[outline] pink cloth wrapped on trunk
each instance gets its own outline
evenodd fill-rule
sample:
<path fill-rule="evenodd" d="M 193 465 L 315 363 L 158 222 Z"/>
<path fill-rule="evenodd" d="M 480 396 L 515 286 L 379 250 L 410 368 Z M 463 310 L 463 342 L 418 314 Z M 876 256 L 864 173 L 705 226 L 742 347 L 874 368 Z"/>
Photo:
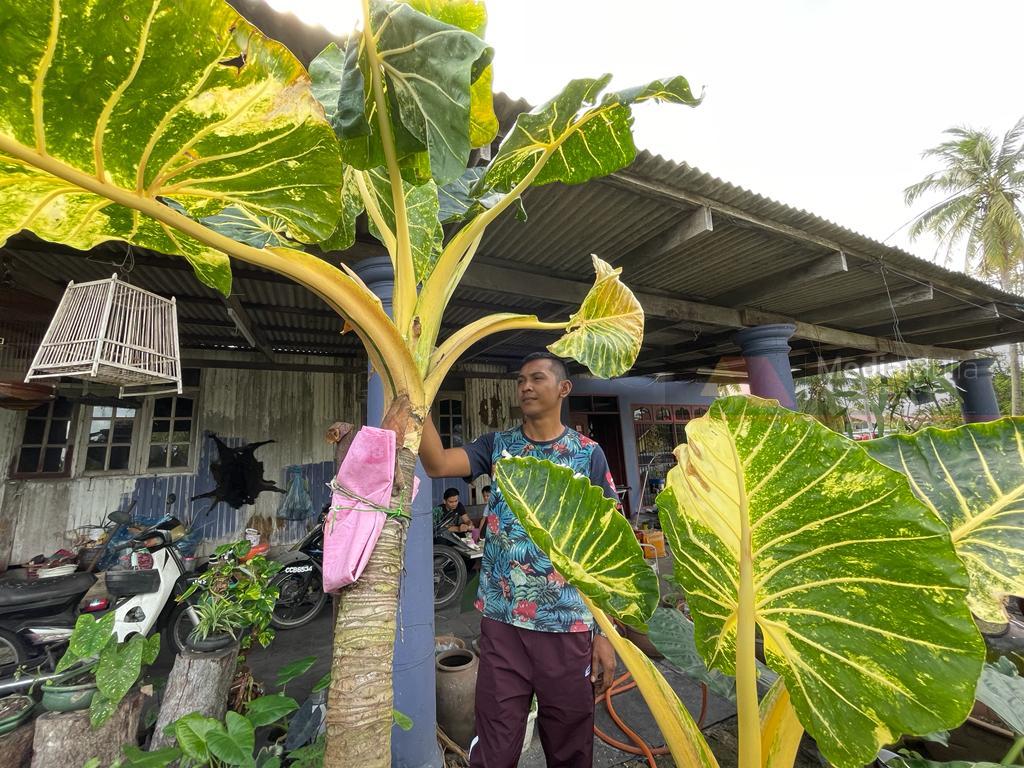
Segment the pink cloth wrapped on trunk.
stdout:
<path fill-rule="evenodd" d="M 330 511 L 325 521 L 324 534 L 323 587 L 325 592 L 335 592 L 357 580 L 366 566 L 386 521 L 386 514 L 376 507 L 390 508 L 396 460 L 395 432 L 389 430 L 365 426 L 357 433 L 338 471 L 335 483 L 341 490 L 336 489 L 332 495 Z"/>

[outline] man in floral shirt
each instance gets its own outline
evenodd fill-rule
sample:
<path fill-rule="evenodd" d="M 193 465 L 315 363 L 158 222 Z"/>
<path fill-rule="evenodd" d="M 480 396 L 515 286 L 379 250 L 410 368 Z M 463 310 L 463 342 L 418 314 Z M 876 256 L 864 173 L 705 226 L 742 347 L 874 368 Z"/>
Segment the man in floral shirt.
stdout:
<path fill-rule="evenodd" d="M 482 612 L 479 667 L 476 695 L 476 738 L 471 748 L 471 768 L 511 768 L 516 766 L 522 746 L 530 703 L 534 693 L 538 700 L 538 729 L 549 768 L 589 768 L 592 764 L 594 698 L 612 683 L 616 661 L 610 642 L 596 633 L 594 621 L 575 588 L 570 586 L 535 545 L 495 488 L 486 509 L 487 533 L 476 606 Z M 462 448 L 444 449 L 429 419 L 422 438 L 420 457 L 428 474 L 437 477 L 493 475 L 493 465 L 504 455 L 537 457 L 570 467 L 604 489 L 607 498 L 617 499 L 603 450 L 593 440 L 566 427 L 561 421 L 562 404 L 572 388 L 563 361 L 545 352 L 528 355 L 517 376 L 517 395 L 524 418 L 523 425 L 504 432 L 487 434 Z"/>

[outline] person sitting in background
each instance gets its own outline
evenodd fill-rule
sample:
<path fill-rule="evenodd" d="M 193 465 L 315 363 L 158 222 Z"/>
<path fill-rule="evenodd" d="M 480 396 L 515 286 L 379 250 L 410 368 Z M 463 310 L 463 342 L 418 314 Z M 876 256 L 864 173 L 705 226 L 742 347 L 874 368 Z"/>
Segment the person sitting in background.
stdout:
<path fill-rule="evenodd" d="M 474 526 L 464 506 L 460 501 L 458 489 L 451 487 L 444 491 L 442 504 L 435 507 L 432 512 L 433 522 L 435 532 L 443 530 L 458 534 L 472 531 Z"/>
<path fill-rule="evenodd" d="M 485 485 L 482 489 L 482 502 L 484 505 L 488 505 L 490 501 L 491 493 L 491 485 Z"/>

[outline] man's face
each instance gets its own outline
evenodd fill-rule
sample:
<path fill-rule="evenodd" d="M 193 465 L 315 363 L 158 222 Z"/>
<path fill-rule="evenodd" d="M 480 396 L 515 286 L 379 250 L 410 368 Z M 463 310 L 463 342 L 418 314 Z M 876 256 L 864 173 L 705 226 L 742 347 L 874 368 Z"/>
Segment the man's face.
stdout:
<path fill-rule="evenodd" d="M 445 499 L 444 504 L 448 510 L 454 510 L 458 507 L 459 501 L 459 495 L 455 495 Z"/>
<path fill-rule="evenodd" d="M 485 490 L 482 494 L 483 499 L 483 503 L 488 503 L 491 495 L 491 491 L 487 490 Z"/>
<path fill-rule="evenodd" d="M 568 394 L 571 384 L 566 380 L 559 381 L 550 361 L 543 359 L 529 361 L 520 369 L 517 380 L 517 388 L 518 402 L 525 417 L 535 416 L 560 410 L 561 399 Z"/>

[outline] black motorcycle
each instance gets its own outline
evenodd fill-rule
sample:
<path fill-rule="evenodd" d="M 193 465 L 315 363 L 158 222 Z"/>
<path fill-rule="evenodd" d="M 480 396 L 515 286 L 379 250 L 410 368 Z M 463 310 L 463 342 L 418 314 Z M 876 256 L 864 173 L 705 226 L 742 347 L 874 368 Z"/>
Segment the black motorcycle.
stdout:
<path fill-rule="evenodd" d="M 271 584 L 279 589 L 279 596 L 272 613 L 271 625 L 278 629 L 292 629 L 303 626 L 317 617 L 327 601 L 327 596 L 323 591 L 323 528 L 329 506 L 325 506 L 321 512 L 316 526 L 299 542 L 291 547 L 278 561 L 284 566 L 273 578 Z"/>

